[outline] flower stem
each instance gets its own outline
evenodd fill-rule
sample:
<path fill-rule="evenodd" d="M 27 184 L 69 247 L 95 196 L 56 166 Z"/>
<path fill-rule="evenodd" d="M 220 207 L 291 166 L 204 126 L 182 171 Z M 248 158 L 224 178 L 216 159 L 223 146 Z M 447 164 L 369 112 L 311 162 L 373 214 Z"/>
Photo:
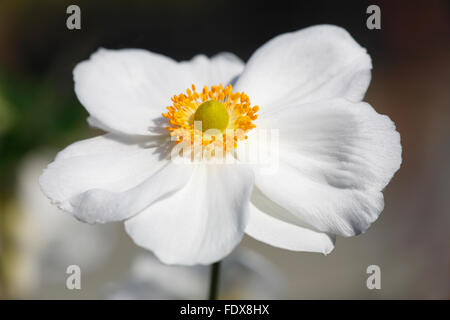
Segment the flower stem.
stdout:
<path fill-rule="evenodd" d="M 220 265 L 221 261 L 219 261 L 211 265 L 210 281 L 209 294 L 209 300 L 216 300 L 218 296 L 220 275 Z"/>

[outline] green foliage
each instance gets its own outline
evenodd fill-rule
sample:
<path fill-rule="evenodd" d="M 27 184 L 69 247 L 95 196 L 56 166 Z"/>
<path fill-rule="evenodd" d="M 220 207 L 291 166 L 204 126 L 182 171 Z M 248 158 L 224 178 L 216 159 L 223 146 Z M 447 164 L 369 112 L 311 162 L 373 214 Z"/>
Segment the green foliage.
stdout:
<path fill-rule="evenodd" d="M 2 106 L 0 113 L 2 128 L 0 132 L 0 193 L 12 192 L 17 167 L 22 157 L 31 150 L 42 148 L 60 148 L 80 138 L 85 138 L 89 131 L 85 120 L 87 113 L 79 103 L 74 94 L 65 94 L 60 92 L 50 83 L 43 81 L 44 77 L 36 76 L 32 78 L 21 78 L 0 72 L 0 99 Z"/>

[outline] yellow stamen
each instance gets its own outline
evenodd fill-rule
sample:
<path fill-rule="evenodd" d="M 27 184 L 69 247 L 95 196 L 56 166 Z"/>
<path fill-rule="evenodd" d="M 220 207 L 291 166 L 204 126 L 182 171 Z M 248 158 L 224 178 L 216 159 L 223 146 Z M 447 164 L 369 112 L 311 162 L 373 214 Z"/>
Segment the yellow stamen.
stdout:
<path fill-rule="evenodd" d="M 221 84 L 217 86 L 204 87 L 201 93 L 198 93 L 194 84 L 185 92 L 171 97 L 172 105 L 167 107 L 168 112 L 162 114 L 168 121 L 169 125 L 166 129 L 170 131 L 172 136 L 175 136 L 177 143 L 188 139 L 191 145 L 200 138 L 202 145 L 211 147 L 222 145 L 225 151 L 229 151 L 237 146 L 237 141 L 247 139 L 246 133 L 257 126 L 252 122 L 257 119 L 258 106 L 251 106 L 249 97 L 243 92 L 232 92 L 232 86 L 228 85 L 225 89 Z M 217 139 L 217 136 L 204 133 L 210 129 L 218 129 L 222 134 L 222 139 Z M 202 121 L 202 129 L 198 130 L 195 126 L 195 121 Z"/>

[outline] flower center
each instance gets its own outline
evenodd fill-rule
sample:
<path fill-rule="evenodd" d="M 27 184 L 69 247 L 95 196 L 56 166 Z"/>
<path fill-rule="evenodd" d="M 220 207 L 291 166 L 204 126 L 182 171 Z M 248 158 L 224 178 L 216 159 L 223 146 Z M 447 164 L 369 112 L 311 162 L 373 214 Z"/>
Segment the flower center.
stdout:
<path fill-rule="evenodd" d="M 209 88 L 206 85 L 200 93 L 196 91 L 196 88 L 194 84 L 183 93 L 171 97 L 172 105 L 167 107 L 168 112 L 161 115 L 168 120 L 169 126 L 166 128 L 175 139 L 176 143 L 185 142 L 191 145 L 197 142 L 208 148 L 221 147 L 224 151 L 229 151 L 237 146 L 237 141 L 247 139 L 246 133 L 257 126 L 252 122 L 257 119 L 258 106 L 252 107 L 248 96 L 242 92 L 232 92 L 232 86 L 230 85 L 224 88 L 220 85 Z M 212 134 L 207 131 L 215 128 L 219 134 Z M 198 121 L 201 121 L 201 129 L 197 127 Z"/>
<path fill-rule="evenodd" d="M 210 100 L 203 103 L 199 106 L 195 112 L 194 117 L 194 121 L 201 121 L 202 125 L 202 133 L 210 129 L 216 129 L 222 132 L 224 132 L 228 125 L 229 121 L 229 113 L 224 104 L 214 100 Z"/>

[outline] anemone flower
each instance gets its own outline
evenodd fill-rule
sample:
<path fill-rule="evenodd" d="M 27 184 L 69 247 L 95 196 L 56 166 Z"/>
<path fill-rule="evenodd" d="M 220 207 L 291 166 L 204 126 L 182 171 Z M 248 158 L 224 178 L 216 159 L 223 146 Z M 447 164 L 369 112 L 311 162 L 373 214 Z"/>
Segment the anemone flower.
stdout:
<path fill-rule="evenodd" d="M 74 69 L 75 91 L 79 100 L 89 113 L 88 123 L 107 132 L 103 135 L 74 143 L 61 151 L 40 177 L 41 189 L 57 206 L 89 224 L 124 220 L 126 231 L 136 244 L 152 251 L 163 263 L 187 265 L 215 263 L 228 255 L 246 234 L 268 244 L 289 250 L 328 253 L 333 249 L 336 235 L 347 237 L 364 232 L 378 217 L 384 206 L 382 191 L 399 168 L 401 161 L 400 137 L 393 122 L 386 116 L 378 114 L 369 104 L 362 101 L 371 79 L 371 58 L 344 29 L 334 26 L 320 25 L 277 36 L 258 49 L 245 64 L 232 53 L 222 53 L 209 58 L 201 54 L 188 61 L 177 62 L 162 55 L 138 49 L 109 50 L 101 49 Z M 274 170 L 261 170 L 261 161 L 247 161 L 248 155 L 261 146 L 258 131 L 275 132 L 276 147 L 264 147 L 264 157 L 278 160 Z"/>

